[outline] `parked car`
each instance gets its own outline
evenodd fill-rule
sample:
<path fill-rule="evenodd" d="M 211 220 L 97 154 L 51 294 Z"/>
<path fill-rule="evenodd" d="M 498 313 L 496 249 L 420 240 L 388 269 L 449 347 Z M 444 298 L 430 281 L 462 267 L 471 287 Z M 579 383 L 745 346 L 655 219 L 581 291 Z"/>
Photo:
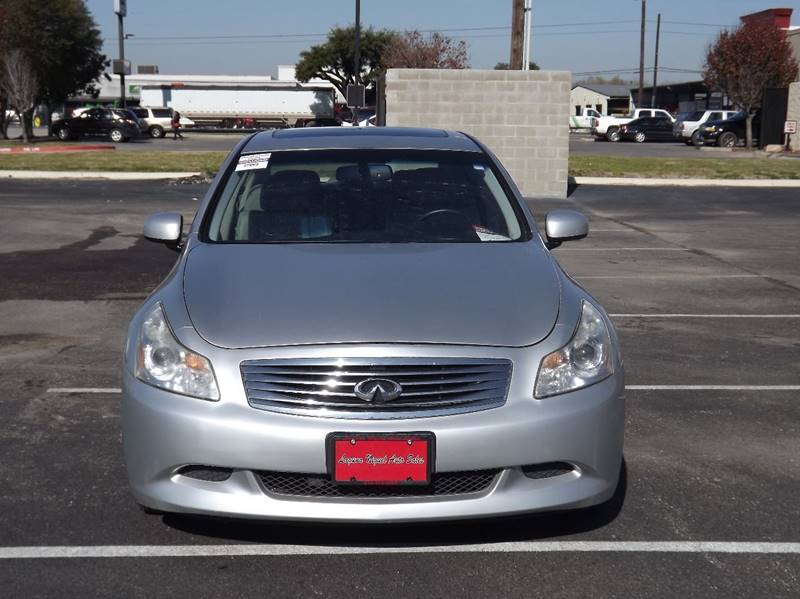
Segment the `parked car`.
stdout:
<path fill-rule="evenodd" d="M 358 126 L 360 127 L 375 126 L 377 117 L 375 112 L 371 110 L 363 110 L 358 112 Z M 354 126 L 351 120 L 345 120 L 340 124 L 345 127 L 350 127 Z"/>
<path fill-rule="evenodd" d="M 650 117 L 662 117 L 674 122 L 674 118 L 666 110 L 658 109 L 636 109 L 631 113 L 625 117 L 613 116 L 604 116 L 598 119 L 596 124 L 592 127 L 592 134 L 597 138 L 615 142 L 620 140 L 620 127 L 636 119 Z"/>
<path fill-rule="evenodd" d="M 180 252 L 174 268 L 132 318 L 122 368 L 122 437 L 132 495 L 146 510 L 269 519 L 390 522 L 494 516 L 591 506 L 612 498 L 620 476 L 624 422 L 624 375 L 616 333 L 601 304 L 563 272 L 550 249 L 588 234 L 588 222 L 580 212 L 560 209 L 546 214 L 543 239 L 521 193 L 491 152 L 467 134 L 432 129 L 335 128 L 269 130 L 244 138 L 227 158 L 184 238 L 181 213 L 157 213 L 145 222 L 144 236 Z"/>
<path fill-rule="evenodd" d="M 746 115 L 743 113 L 738 113 L 734 116 L 724 120 L 708 122 L 698 128 L 698 145 L 716 145 L 720 147 L 732 148 L 740 144 L 744 145 L 746 138 Z M 760 113 L 757 113 L 753 119 L 752 125 L 753 145 L 757 144 L 760 131 Z"/>
<path fill-rule="evenodd" d="M 143 120 L 147 125 L 147 131 L 151 138 L 163 138 L 167 131 L 172 131 L 172 121 L 173 109 L 166 107 L 140 107 L 131 108 L 139 119 Z M 196 124 L 193 120 L 181 115 L 180 122 L 182 128 L 192 127 Z"/>
<path fill-rule="evenodd" d="M 121 107 L 112 109 L 115 114 L 125 119 L 131 120 L 136 122 L 138 126 L 140 135 L 144 135 L 148 133 L 148 125 L 144 120 L 139 118 L 133 109 L 129 108 L 122 109 Z"/>
<path fill-rule="evenodd" d="M 633 120 L 627 124 L 620 127 L 620 135 L 622 140 L 642 143 L 648 141 L 673 141 L 673 124 L 671 120 L 663 117 L 646 117 Z"/>
<path fill-rule="evenodd" d="M 76 116 L 54 122 L 52 126 L 53 134 L 60 140 L 76 139 L 85 136 L 102 136 L 110 138 L 114 143 L 126 142 L 133 138 L 137 138 L 140 133 L 138 121 L 134 120 L 133 115 L 118 114 L 112 109 L 101 107 L 94 107 L 82 111 Z"/>
<path fill-rule="evenodd" d="M 698 130 L 700 126 L 712 121 L 724 120 L 734 116 L 739 112 L 731 110 L 705 110 L 690 112 L 682 118 L 677 119 L 673 128 L 673 135 L 687 144 L 700 145 L 699 140 L 699 134 Z"/>

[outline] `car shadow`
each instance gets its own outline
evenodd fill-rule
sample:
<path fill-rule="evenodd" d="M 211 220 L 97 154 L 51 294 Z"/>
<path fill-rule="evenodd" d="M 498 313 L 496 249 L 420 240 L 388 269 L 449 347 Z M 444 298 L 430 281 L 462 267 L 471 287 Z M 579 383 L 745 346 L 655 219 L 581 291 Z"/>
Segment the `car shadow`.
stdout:
<path fill-rule="evenodd" d="M 529 541 L 578 534 L 598 529 L 612 522 L 622 510 L 627 490 L 627 467 L 623 458 L 618 486 L 612 498 L 603 504 L 579 510 L 571 510 L 489 519 L 475 519 L 433 523 L 361 524 L 297 523 L 214 518 L 173 514 L 163 515 L 163 522 L 170 527 L 187 533 L 208 538 L 247 542 L 295 545 L 365 546 L 369 547 L 402 546 L 453 545 Z"/>

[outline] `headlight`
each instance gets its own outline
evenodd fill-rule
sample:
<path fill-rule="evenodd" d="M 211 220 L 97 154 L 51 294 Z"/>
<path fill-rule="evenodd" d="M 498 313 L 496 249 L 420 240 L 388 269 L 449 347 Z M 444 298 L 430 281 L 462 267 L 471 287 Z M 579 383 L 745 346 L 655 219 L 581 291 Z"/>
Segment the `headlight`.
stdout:
<path fill-rule="evenodd" d="M 610 334 L 603 318 L 598 310 L 585 299 L 582 303 L 582 311 L 579 323 L 569 343 L 560 349 L 544 357 L 540 366 L 535 386 L 535 398 L 542 398 L 567 392 L 594 384 L 610 376 L 614 370 Z"/>
<path fill-rule="evenodd" d="M 157 303 L 147 315 L 143 322 L 138 338 L 136 377 L 149 384 L 172 392 L 208 400 L 219 400 L 219 393 L 213 370 L 208 359 L 191 351 L 179 344 L 172 333 L 161 305 Z"/>

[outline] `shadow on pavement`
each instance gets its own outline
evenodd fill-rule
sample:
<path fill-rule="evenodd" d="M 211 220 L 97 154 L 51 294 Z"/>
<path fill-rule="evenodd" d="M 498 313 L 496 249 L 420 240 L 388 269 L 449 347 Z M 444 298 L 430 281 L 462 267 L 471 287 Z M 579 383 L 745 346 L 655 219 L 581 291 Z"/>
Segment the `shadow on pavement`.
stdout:
<path fill-rule="evenodd" d="M 372 524 L 314 524 L 225 519 L 170 514 L 163 517 L 164 523 L 172 528 L 195 535 L 217 539 L 275 544 L 310 545 L 399 546 L 449 545 L 527 541 L 578 534 L 601 528 L 614 520 L 622 509 L 627 489 L 627 467 L 623 458 L 618 487 L 610 500 L 603 504 L 583 509 L 502 518 L 465 520 L 437 523 Z"/>

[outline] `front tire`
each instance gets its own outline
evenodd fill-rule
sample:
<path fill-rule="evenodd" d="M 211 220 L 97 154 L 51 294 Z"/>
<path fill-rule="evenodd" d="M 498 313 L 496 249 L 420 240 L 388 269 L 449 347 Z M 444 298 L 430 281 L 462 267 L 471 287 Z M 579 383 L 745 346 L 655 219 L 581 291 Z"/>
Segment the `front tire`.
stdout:
<path fill-rule="evenodd" d="M 637 132 L 634 137 L 634 140 L 638 143 L 643 143 L 646 141 L 646 137 L 644 133 L 642 132 Z"/>
<path fill-rule="evenodd" d="M 148 130 L 150 137 L 156 139 L 162 138 L 165 136 L 165 132 L 164 128 L 158 125 L 153 125 Z"/>
<path fill-rule="evenodd" d="M 69 130 L 63 127 L 57 130 L 56 135 L 57 138 L 62 141 L 67 141 L 71 139 L 71 136 Z"/>
<path fill-rule="evenodd" d="M 702 139 L 699 131 L 695 131 L 692 135 L 691 138 L 691 142 L 695 147 L 699 147 L 704 145 L 704 143 Z"/>
<path fill-rule="evenodd" d="M 718 143 L 719 147 L 732 148 L 736 146 L 738 142 L 738 139 L 735 133 L 731 132 L 725 132 L 718 138 Z"/>
<path fill-rule="evenodd" d="M 109 137 L 113 143 L 120 143 L 125 141 L 125 137 L 121 130 L 117 129 L 112 129 L 109 133 Z"/>
<path fill-rule="evenodd" d="M 619 142 L 621 138 L 619 127 L 609 127 L 607 131 L 606 136 L 607 140 L 611 142 Z"/>

